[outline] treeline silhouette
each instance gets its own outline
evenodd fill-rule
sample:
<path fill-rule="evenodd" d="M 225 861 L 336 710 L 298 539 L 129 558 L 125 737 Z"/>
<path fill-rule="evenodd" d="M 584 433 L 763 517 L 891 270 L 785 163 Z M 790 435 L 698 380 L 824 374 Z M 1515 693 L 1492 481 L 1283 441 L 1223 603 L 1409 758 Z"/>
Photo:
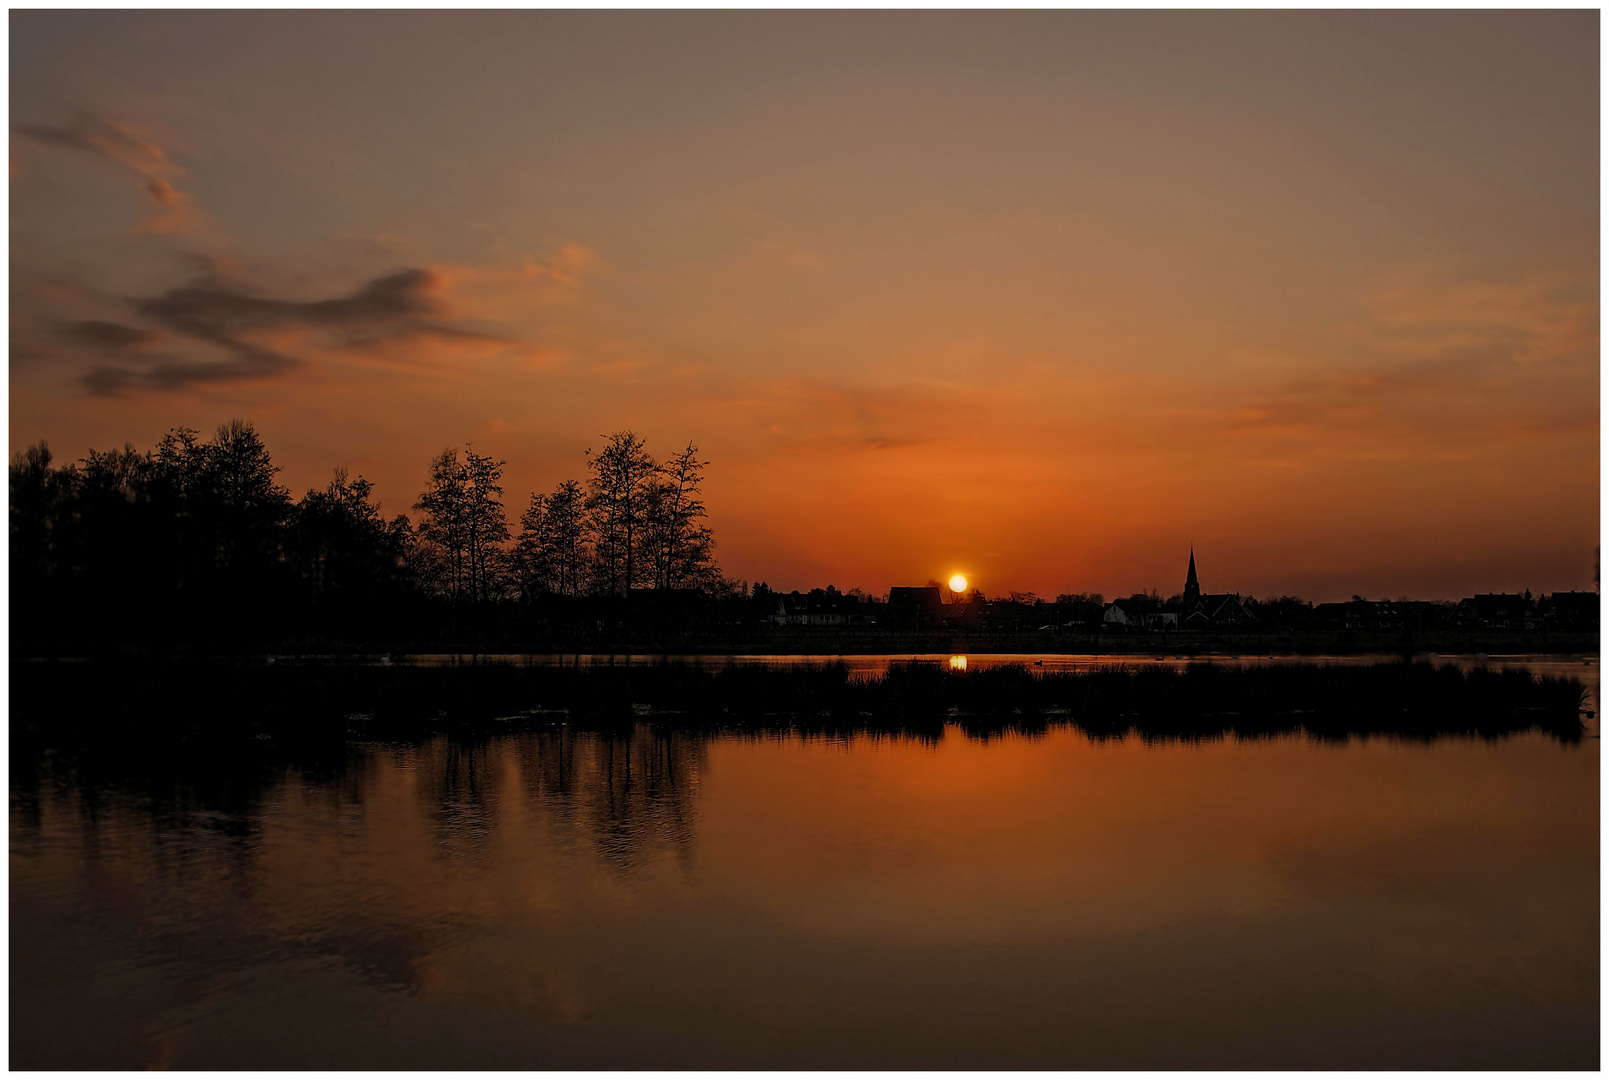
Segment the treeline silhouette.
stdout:
<path fill-rule="evenodd" d="M 15 456 L 10 473 L 13 651 L 31 654 L 171 647 L 215 651 L 245 648 L 473 643 L 514 636 L 531 645 L 617 637 L 636 623 L 695 622 L 735 591 L 720 575 L 700 490 L 706 465 L 692 444 L 662 464 L 631 431 L 615 432 L 589 460 L 587 480 L 566 480 L 548 494 L 534 493 L 513 534 L 503 504 L 503 460 L 448 447 L 430 463 L 426 485 L 408 515 L 383 516 L 369 481 L 338 468 L 328 484 L 293 500 L 255 427 L 238 420 L 220 426 L 210 440 L 185 427 L 172 429 L 153 450 L 92 451 L 78 462 L 58 466 L 44 441 Z"/>
<path fill-rule="evenodd" d="M 714 668 L 690 664 L 554 666 L 486 662 L 443 666 L 377 664 L 186 665 L 180 678 L 160 664 L 132 666 L 117 679 L 79 680 L 70 664 L 27 664 L 13 667 L 14 732 L 27 729 L 36 710 L 44 730 L 59 734 L 74 724 L 96 739 L 98 731 L 166 732 L 188 738 L 402 736 L 447 731 L 511 730 L 563 725 L 595 730 L 621 730 L 646 721 L 665 730 L 717 732 L 898 733 L 938 738 L 950 723 L 977 737 L 1070 725 L 1100 739 L 1133 735 L 1149 739 L 1252 737 L 1298 732 L 1326 739 L 1368 735 L 1425 738 L 1456 734 L 1490 737 L 1537 730 L 1571 742 L 1583 737 L 1581 681 L 1537 675 L 1531 672 L 1396 662 L 1373 665 L 1141 666 L 1046 672 L 1014 664 L 958 672 L 928 661 L 892 665 L 881 678 L 858 677 L 843 663 L 796 666 L 733 665 Z"/>

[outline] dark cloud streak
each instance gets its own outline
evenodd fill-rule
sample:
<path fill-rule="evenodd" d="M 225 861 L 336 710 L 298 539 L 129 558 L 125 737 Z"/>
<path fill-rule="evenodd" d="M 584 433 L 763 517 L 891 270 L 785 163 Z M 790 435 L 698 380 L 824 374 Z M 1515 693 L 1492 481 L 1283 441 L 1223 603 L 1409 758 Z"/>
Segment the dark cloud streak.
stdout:
<path fill-rule="evenodd" d="M 280 330 L 309 330 L 332 337 L 335 348 L 367 350 L 390 342 L 431 337 L 498 342 L 504 339 L 457 328 L 440 321 L 446 313 L 440 297 L 446 286 L 442 278 L 428 269 L 410 268 L 372 280 L 349 295 L 314 301 L 295 301 L 266 297 L 212 277 L 134 303 L 135 314 L 182 339 L 214 346 L 230 354 L 230 360 L 211 362 L 163 362 L 144 369 L 104 366 L 85 374 L 82 384 L 94 395 L 116 394 L 132 389 L 177 390 L 198 384 L 273 378 L 303 367 L 303 361 L 251 340 L 254 335 Z M 68 334 L 81 342 L 125 354 L 155 339 L 155 333 L 107 321 L 72 323 Z"/>
<path fill-rule="evenodd" d="M 214 284 L 179 288 L 138 303 L 139 314 L 184 335 L 222 343 L 243 332 L 289 325 L 300 325 L 345 334 L 372 328 L 405 327 L 439 312 L 439 305 L 431 294 L 440 284 L 428 270 L 410 269 L 374 280 L 350 296 L 321 301 L 301 302 L 263 298 L 239 289 Z"/>
<path fill-rule="evenodd" d="M 99 367 L 82 378 L 83 385 L 93 394 L 100 396 L 114 396 L 129 390 L 139 388 L 160 391 L 179 390 L 202 384 L 253 380 L 278 376 L 301 365 L 297 360 L 262 350 L 251 356 L 243 356 L 232 362 L 196 363 L 161 363 L 145 370 L 115 367 Z"/>
<path fill-rule="evenodd" d="M 132 350 L 154 343 L 159 336 L 151 331 L 102 320 L 86 320 L 63 324 L 61 331 L 63 335 L 77 342 L 112 351 L 123 351 Z"/>

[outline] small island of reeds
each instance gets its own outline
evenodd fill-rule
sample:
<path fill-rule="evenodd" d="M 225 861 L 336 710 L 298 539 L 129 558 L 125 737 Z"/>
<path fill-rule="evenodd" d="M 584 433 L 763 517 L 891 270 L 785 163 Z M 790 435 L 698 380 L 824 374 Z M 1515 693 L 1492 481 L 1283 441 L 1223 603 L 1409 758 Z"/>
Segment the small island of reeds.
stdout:
<path fill-rule="evenodd" d="M 72 734 L 162 734 L 185 740 L 309 736 L 387 738 L 444 730 L 498 729 L 559 724 L 602 730 L 640 723 L 686 731 L 788 730 L 811 733 L 884 732 L 936 737 L 950 724 L 975 737 L 1069 725 L 1097 738 L 1187 739 L 1254 738 L 1297 733 L 1324 740 L 1376 735 L 1425 740 L 1450 735 L 1492 738 L 1536 730 L 1569 742 L 1582 739 L 1586 691 L 1580 681 L 1529 672 L 1400 662 L 1363 665 L 1309 663 L 1237 666 L 1195 662 L 1179 668 L 1116 665 L 1069 672 L 1010 664 L 958 672 L 937 661 L 897 662 L 876 678 L 857 673 L 841 662 L 804 665 L 593 664 L 577 666 L 483 662 L 444 665 L 322 663 L 142 665 L 87 675 L 85 664 L 19 664 L 13 671 L 13 736 L 47 741 Z"/>

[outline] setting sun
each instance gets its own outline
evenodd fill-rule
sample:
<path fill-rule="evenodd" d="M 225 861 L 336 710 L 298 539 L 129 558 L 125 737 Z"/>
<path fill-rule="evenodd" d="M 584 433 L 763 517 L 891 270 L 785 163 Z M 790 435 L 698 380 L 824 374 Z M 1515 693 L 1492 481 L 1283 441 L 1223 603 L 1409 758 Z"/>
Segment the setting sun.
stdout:
<path fill-rule="evenodd" d="M 960 574 L 956 574 L 949 579 L 949 587 L 953 593 L 964 593 L 968 586 L 968 582 L 965 576 Z"/>

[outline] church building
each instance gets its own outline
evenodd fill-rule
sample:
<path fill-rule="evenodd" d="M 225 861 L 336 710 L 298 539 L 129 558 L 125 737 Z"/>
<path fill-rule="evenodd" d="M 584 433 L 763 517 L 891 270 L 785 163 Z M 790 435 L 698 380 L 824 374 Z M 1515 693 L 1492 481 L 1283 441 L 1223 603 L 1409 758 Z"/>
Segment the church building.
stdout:
<path fill-rule="evenodd" d="M 1245 607 L 1239 594 L 1209 594 L 1201 592 L 1192 545 L 1181 605 L 1180 620 L 1181 630 L 1202 630 L 1239 627 L 1255 623 L 1255 618 Z"/>

